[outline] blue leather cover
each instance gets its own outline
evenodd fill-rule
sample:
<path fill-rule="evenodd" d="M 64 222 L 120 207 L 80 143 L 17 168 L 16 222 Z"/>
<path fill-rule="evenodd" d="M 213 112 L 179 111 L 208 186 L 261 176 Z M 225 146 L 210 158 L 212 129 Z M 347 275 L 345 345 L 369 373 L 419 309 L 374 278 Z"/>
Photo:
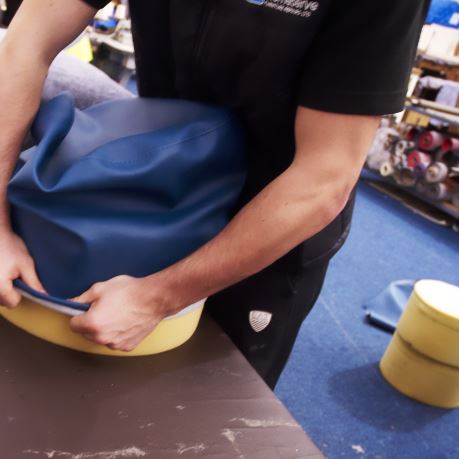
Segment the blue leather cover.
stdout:
<path fill-rule="evenodd" d="M 106 280 L 121 274 L 144 276 L 165 268 L 199 248 L 223 229 L 229 220 L 245 180 L 245 153 L 243 136 L 233 117 L 222 109 L 181 100 L 134 99 L 107 102 L 83 111 L 76 110 L 70 97 L 62 95 L 49 102 L 40 109 L 32 129 L 38 145 L 22 155 L 23 164 L 11 179 L 8 190 L 14 229 L 22 237 L 35 260 L 39 276 L 50 295 L 63 298 L 70 298 L 83 292 L 95 282 Z"/>
<path fill-rule="evenodd" d="M 366 316 L 369 323 L 375 326 L 391 333 L 395 331 L 399 320 L 412 293 L 415 282 L 414 280 L 398 280 L 391 283 L 379 294 L 364 305 L 366 312 Z"/>

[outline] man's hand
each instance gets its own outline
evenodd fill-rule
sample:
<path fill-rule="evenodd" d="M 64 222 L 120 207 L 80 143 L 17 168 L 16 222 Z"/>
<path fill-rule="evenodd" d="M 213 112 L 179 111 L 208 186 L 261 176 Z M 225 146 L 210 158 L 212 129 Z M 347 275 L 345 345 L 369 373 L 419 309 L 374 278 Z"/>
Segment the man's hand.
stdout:
<path fill-rule="evenodd" d="M 113 350 L 132 351 L 146 336 L 150 334 L 163 318 L 176 312 L 166 308 L 159 295 L 155 295 L 155 289 L 150 277 L 146 286 L 146 278 L 136 278 L 128 276 L 118 276 L 108 281 L 94 284 L 91 288 L 81 295 L 72 299 L 72 301 L 91 304 L 90 310 L 85 314 L 75 317 L 71 320 L 70 325 L 73 331 L 79 333 L 89 340 L 108 347 Z"/>
<path fill-rule="evenodd" d="M 2 256 L 2 260 L 0 264 L 0 304 L 9 308 L 13 308 L 17 306 L 20 301 L 21 296 L 13 287 L 12 281 L 19 277 L 32 288 L 39 291 L 45 292 L 43 287 L 36 274 L 34 263 L 24 243 L 18 236 L 11 232 L 5 232 L 0 235 L 0 252 Z"/>

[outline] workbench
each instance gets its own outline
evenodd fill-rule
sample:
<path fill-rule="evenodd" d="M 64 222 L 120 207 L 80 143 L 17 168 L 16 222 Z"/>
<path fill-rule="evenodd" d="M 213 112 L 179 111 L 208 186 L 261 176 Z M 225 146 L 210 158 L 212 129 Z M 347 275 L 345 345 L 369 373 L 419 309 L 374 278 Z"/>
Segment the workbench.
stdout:
<path fill-rule="evenodd" d="M 194 458 L 264 458 L 299 458 L 320 459 L 322 455 L 282 404 L 260 378 L 233 344 L 211 319 L 204 317 L 193 338 L 178 349 L 149 357 L 123 358 L 97 356 L 69 350 L 44 342 L 16 328 L 0 318 L 0 459 L 43 459 Z"/>

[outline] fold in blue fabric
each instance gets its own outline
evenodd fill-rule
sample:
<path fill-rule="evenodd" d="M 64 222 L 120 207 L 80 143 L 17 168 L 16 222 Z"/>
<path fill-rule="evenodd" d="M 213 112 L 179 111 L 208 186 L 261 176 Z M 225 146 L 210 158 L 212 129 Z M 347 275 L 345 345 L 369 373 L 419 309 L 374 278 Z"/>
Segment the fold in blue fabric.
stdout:
<path fill-rule="evenodd" d="M 385 331 L 394 332 L 411 294 L 413 290 L 415 282 L 414 280 L 399 280 L 393 282 L 379 294 L 374 298 L 369 301 L 363 306 L 366 311 L 366 317 L 369 323 Z"/>
<path fill-rule="evenodd" d="M 38 145 L 23 154 L 8 187 L 13 227 L 25 242 L 35 262 L 39 276 L 50 295 L 61 298 L 70 298 L 83 292 L 93 284 L 123 274 L 139 277 L 154 273 L 187 256 L 217 235 L 230 220 L 245 181 L 246 171 L 245 138 L 237 122 L 231 114 L 220 108 L 182 100 L 128 99 L 107 102 L 82 111 L 76 110 L 70 96 L 61 95 L 41 107 L 31 130 Z"/>

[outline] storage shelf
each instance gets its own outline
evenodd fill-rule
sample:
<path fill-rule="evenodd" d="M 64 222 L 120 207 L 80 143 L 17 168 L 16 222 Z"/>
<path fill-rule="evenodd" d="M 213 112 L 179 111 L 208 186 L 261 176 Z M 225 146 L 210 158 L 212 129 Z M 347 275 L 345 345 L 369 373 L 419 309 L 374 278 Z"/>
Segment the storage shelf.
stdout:
<path fill-rule="evenodd" d="M 416 198 L 443 212 L 453 218 L 459 222 L 459 209 L 455 207 L 451 203 L 440 201 L 436 201 L 431 199 L 426 196 L 419 193 L 413 188 L 400 186 L 396 181 L 389 177 L 389 178 L 382 177 L 381 175 L 374 171 L 366 167 L 362 176 L 363 179 L 384 183 L 391 186 Z"/>

